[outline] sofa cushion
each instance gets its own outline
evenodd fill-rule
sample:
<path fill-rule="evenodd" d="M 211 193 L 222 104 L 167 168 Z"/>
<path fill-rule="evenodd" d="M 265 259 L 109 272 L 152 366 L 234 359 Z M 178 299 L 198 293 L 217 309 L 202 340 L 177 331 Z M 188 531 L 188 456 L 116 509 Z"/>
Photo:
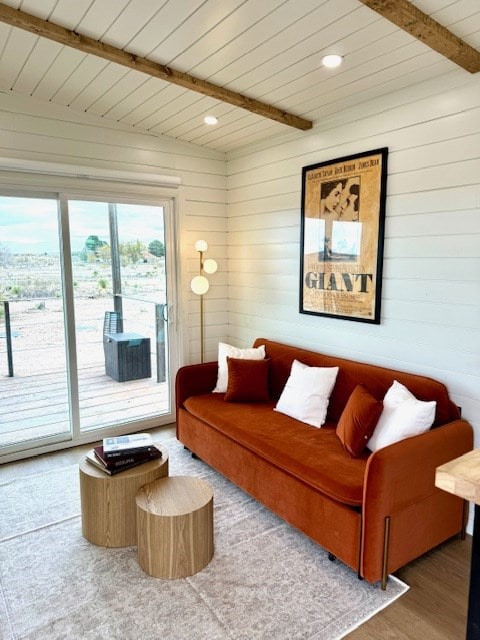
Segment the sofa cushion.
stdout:
<path fill-rule="evenodd" d="M 325 422 L 328 404 L 338 371 L 338 367 L 325 368 L 317 367 L 310 367 L 297 360 L 293 360 L 291 372 L 276 406 L 275 410 L 315 427 L 321 427 Z"/>
<path fill-rule="evenodd" d="M 354 459 L 347 454 L 336 434 L 335 425 L 325 424 L 320 430 L 283 414 L 274 411 L 274 403 L 240 404 L 224 402 L 222 394 L 204 394 L 189 397 L 184 404 L 185 408 L 196 417 L 272 463 L 335 500 L 351 506 L 360 506 L 362 502 L 365 469 L 368 457 L 366 453 Z"/>
<path fill-rule="evenodd" d="M 362 453 L 365 449 L 368 441 L 372 435 L 383 409 L 383 403 L 372 396 L 363 385 L 358 385 L 353 391 L 341 416 L 337 426 L 336 432 L 345 449 L 351 456 L 356 457 Z"/>
<path fill-rule="evenodd" d="M 255 360 L 239 359 L 227 357 L 228 375 L 228 380 L 227 389 L 224 398 L 226 402 L 265 402 L 269 400 L 269 359 Z"/>
<path fill-rule="evenodd" d="M 430 429 L 435 417 L 436 401 L 427 402 L 419 401 L 406 387 L 395 380 L 385 396 L 383 402 L 383 410 L 372 436 L 366 445 L 370 450 L 374 451 L 409 437 L 421 434 Z"/>
<path fill-rule="evenodd" d="M 263 359 L 265 356 L 265 349 L 264 345 L 257 346 L 252 348 L 239 348 L 219 341 L 218 350 L 218 371 L 217 382 L 213 392 L 220 393 L 226 392 L 228 383 L 228 374 L 227 357 L 232 357 L 240 359 Z"/>

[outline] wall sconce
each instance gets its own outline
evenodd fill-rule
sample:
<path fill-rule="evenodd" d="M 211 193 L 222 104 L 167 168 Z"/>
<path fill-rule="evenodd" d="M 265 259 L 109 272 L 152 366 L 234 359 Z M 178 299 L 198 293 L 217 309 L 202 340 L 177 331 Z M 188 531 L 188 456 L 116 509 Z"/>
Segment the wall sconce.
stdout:
<path fill-rule="evenodd" d="M 193 292 L 200 297 L 200 332 L 201 354 L 201 361 L 203 364 L 204 358 L 204 303 L 203 296 L 209 291 L 209 282 L 206 276 L 204 275 L 205 273 L 210 275 L 216 272 L 218 267 L 216 261 L 212 259 L 203 259 L 203 254 L 208 250 L 208 245 L 206 241 L 202 240 L 198 240 L 195 244 L 195 249 L 199 254 L 199 275 L 198 275 L 191 279 L 190 287 Z"/>

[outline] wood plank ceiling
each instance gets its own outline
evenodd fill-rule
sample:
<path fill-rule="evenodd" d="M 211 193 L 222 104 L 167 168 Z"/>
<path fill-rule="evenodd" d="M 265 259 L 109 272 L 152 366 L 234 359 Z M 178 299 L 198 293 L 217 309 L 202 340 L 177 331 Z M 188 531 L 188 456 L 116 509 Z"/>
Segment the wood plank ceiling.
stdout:
<path fill-rule="evenodd" d="M 367 100 L 460 69 L 456 64 L 405 31 L 411 19 L 406 13 L 398 27 L 387 13 L 398 3 L 383 0 L 187 0 L 6 0 L 4 4 L 112 47 L 156 63 L 254 101 L 272 107 L 272 113 L 285 114 L 300 122 L 320 122 Z M 16 93 L 96 116 L 151 135 L 163 134 L 225 152 L 288 131 L 289 124 L 242 108 L 150 75 L 4 23 L 0 21 L 0 91 Z M 451 31 L 451 43 L 458 48 L 456 36 L 475 49 L 480 50 L 480 2 L 476 0 L 414 0 L 415 7 Z M 321 59 L 327 52 L 343 55 L 344 64 L 336 70 L 322 68 Z M 207 113 L 219 118 L 216 127 L 207 127 L 202 120 Z M 366 5 L 384 12 L 381 16 Z M 400 0 L 407 12 L 410 4 Z"/>

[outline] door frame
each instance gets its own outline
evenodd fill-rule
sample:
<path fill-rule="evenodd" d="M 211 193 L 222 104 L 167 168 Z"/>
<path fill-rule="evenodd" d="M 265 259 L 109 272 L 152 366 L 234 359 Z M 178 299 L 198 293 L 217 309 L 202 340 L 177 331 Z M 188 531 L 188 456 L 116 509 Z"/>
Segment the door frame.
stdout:
<path fill-rule="evenodd" d="M 132 181 L 115 182 L 100 180 L 96 183 L 82 178 L 66 178 L 53 175 L 35 174 L 34 186 L 25 184 L 23 180 L 16 180 L 17 174 L 12 174 L 7 184 L 0 178 L 0 194 L 6 197 L 55 199 L 58 204 L 58 209 L 64 302 L 68 384 L 71 413 L 71 432 L 7 446 L 0 450 L 0 464 L 6 462 L 33 456 L 38 454 L 95 442 L 108 435 L 121 435 L 136 430 L 145 430 L 173 423 L 175 419 L 174 380 L 180 358 L 179 326 L 176 321 L 179 296 L 177 270 L 178 259 L 177 224 L 178 194 L 170 183 L 167 187 L 134 182 L 136 174 L 132 173 Z M 168 318 L 168 351 L 167 372 L 170 413 L 124 425 L 81 432 L 78 411 L 78 381 L 76 361 L 73 283 L 67 204 L 69 200 L 87 200 L 163 207 L 164 213 L 166 290 Z"/>

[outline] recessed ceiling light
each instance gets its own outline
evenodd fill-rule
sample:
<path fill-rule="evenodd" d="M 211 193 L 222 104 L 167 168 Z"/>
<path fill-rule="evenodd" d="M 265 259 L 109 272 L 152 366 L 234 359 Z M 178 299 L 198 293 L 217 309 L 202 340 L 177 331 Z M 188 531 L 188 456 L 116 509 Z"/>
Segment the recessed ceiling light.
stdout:
<path fill-rule="evenodd" d="M 331 68 L 335 68 L 339 66 L 342 62 L 343 60 L 342 56 L 335 54 L 330 54 L 332 55 L 327 55 L 322 58 L 322 64 L 326 67 Z"/>
<path fill-rule="evenodd" d="M 218 123 L 218 119 L 214 116 L 212 115 L 208 115 L 204 117 L 204 123 L 208 125 L 215 125 Z"/>

